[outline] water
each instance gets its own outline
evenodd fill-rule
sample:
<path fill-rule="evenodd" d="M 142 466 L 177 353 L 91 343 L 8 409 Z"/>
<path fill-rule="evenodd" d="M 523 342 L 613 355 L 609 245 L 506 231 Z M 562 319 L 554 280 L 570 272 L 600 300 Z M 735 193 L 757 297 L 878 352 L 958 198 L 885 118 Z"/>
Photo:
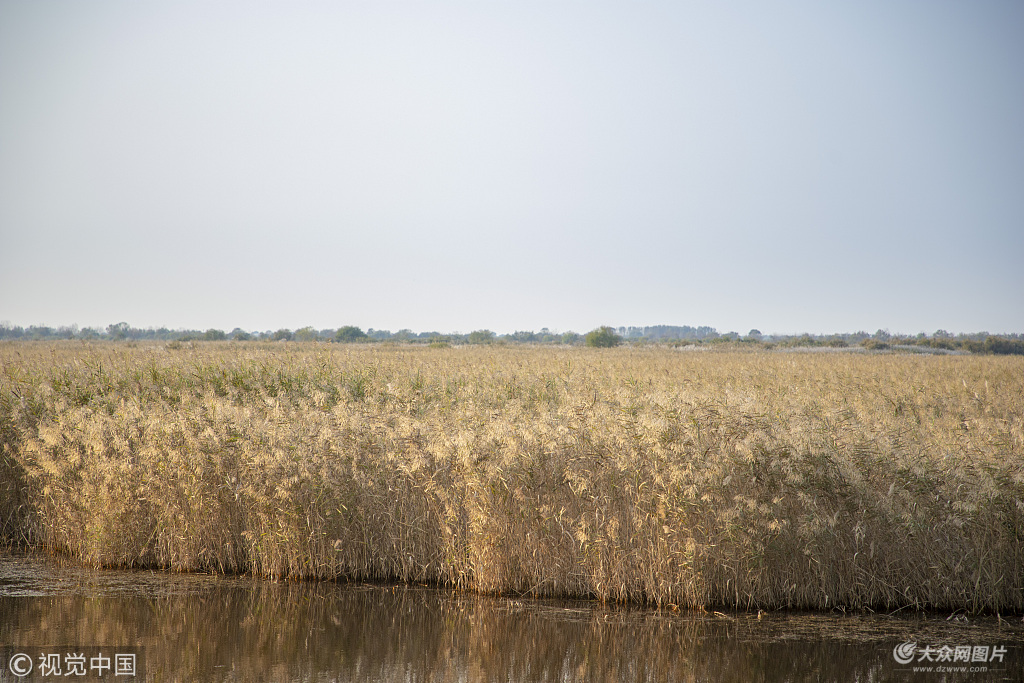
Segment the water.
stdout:
<path fill-rule="evenodd" d="M 965 624 L 939 615 L 906 617 L 877 615 L 698 613 L 603 607 L 596 603 L 514 599 L 469 595 L 429 587 L 326 583 L 277 583 L 240 577 L 93 570 L 59 566 L 39 557 L 0 555 L 0 643 L 4 659 L 0 680 L 130 680 L 111 676 L 39 677 L 38 666 L 28 678 L 16 678 L 7 665 L 12 652 L 93 648 L 134 647 L 140 654 L 137 681 L 503 681 L 737 681 L 1024 681 L 1024 623 L 1016 619 L 972 618 Z M 964 645 L 1006 649 L 1002 662 L 985 663 L 989 671 L 957 674 L 916 673 L 896 662 L 892 650 L 905 640 L 935 647 Z M 978 663 L 948 662 L 944 666 L 984 666 Z"/>

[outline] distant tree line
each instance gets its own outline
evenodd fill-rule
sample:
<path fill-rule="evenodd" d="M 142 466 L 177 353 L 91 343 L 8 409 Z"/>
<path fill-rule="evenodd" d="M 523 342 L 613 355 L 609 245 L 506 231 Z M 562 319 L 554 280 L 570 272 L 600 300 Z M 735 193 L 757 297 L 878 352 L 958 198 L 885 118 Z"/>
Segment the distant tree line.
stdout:
<path fill-rule="evenodd" d="M 946 352 L 963 352 L 979 354 L 1024 355 L 1024 334 L 991 335 L 987 332 L 954 335 L 940 329 L 931 335 L 920 333 L 914 336 L 891 334 L 884 330 L 879 330 L 872 334 L 862 331 L 850 334 L 782 336 L 771 338 L 760 337 L 759 342 L 766 346 L 795 347 L 827 347 L 840 348 L 857 346 L 876 351 L 888 350 Z M 750 337 L 740 340 L 748 341 Z"/>
<path fill-rule="evenodd" d="M 1024 334 L 991 335 L 987 332 L 954 335 L 941 329 L 932 334 L 920 333 L 914 336 L 891 334 L 885 330 L 824 335 L 767 335 L 754 328 L 745 335 L 734 332 L 719 333 L 715 328 L 661 325 L 645 327 L 600 327 L 585 334 L 570 331 L 561 333 L 542 328 L 539 332 L 521 331 L 500 335 L 486 329 L 465 333 L 415 332 L 407 328 L 394 332 L 348 325 L 337 328 L 319 329 L 309 326 L 294 330 L 283 328 L 275 330 L 255 331 L 235 328 L 229 332 L 213 328 L 205 330 L 133 327 L 124 322 L 109 325 L 104 329 L 74 325 L 57 327 L 41 326 L 20 327 L 3 321 L 0 325 L 0 340 L 85 340 L 186 342 L 191 341 L 250 341 L 352 343 L 396 342 L 441 345 L 484 344 L 535 344 L 609 347 L 621 344 L 706 345 L 726 344 L 766 348 L 841 348 L 859 347 L 878 351 L 891 350 L 1024 355 Z"/>
<path fill-rule="evenodd" d="M 716 328 L 705 326 L 698 327 L 684 326 L 657 325 L 645 327 L 620 327 L 615 331 L 626 340 L 638 339 L 650 341 L 677 341 L 710 339 L 719 336 Z"/>

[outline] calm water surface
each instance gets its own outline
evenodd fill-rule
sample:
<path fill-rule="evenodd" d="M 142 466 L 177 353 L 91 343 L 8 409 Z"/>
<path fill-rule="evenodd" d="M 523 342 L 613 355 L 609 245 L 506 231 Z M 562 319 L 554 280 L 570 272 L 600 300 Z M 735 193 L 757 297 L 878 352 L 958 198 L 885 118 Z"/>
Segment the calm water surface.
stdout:
<path fill-rule="evenodd" d="M 0 643 L 4 659 L 0 681 L 51 680 L 129 680 L 112 676 L 40 677 L 38 667 L 27 677 L 17 678 L 7 665 L 13 653 L 124 646 L 140 648 L 139 681 L 469 681 L 729 681 L 741 682 L 796 681 L 1024 681 L 1024 626 L 1020 619 L 972 618 L 966 623 L 947 620 L 945 615 L 915 616 L 792 614 L 694 613 L 604 607 L 588 602 L 507 599 L 463 594 L 427 587 L 324 583 L 278 583 L 239 577 L 92 570 L 61 566 L 42 558 L 0 554 Z M 901 667 L 894 659 L 893 648 L 907 641 L 934 648 L 964 646 L 1006 649 L 1002 663 L 916 662 Z M 989 670 L 957 673 L 914 672 L 911 666 L 987 666 Z"/>

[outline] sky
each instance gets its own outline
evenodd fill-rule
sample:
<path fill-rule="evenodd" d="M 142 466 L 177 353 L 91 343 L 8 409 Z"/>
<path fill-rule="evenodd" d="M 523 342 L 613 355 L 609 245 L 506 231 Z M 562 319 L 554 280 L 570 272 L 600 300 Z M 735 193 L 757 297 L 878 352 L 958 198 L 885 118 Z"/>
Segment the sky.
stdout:
<path fill-rule="evenodd" d="M 853 2 L 585 2 L 578 0 L 191 2 L 0 0 L 0 320 L 15 324 L 241 329 L 361 327 L 445 332 L 541 330 L 585 332 L 598 326 L 705 325 L 739 333 L 926 332 L 1024 332 L 1024 3 L 1016 1 L 872 0 Z"/>

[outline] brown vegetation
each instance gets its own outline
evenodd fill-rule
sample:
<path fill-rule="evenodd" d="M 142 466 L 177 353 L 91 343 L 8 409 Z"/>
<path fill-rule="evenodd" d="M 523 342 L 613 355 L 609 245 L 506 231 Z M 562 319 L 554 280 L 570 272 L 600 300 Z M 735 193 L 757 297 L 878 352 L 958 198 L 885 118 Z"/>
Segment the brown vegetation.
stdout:
<path fill-rule="evenodd" d="M 102 566 L 158 566 L 180 571 L 250 572 L 272 577 L 363 578 L 434 582 L 480 591 L 573 596 L 696 607 L 851 607 L 1024 610 L 1024 363 L 1019 357 L 941 357 L 624 349 L 197 344 L 178 347 L 67 343 L 0 343 L 0 522 L 6 537 Z"/>

